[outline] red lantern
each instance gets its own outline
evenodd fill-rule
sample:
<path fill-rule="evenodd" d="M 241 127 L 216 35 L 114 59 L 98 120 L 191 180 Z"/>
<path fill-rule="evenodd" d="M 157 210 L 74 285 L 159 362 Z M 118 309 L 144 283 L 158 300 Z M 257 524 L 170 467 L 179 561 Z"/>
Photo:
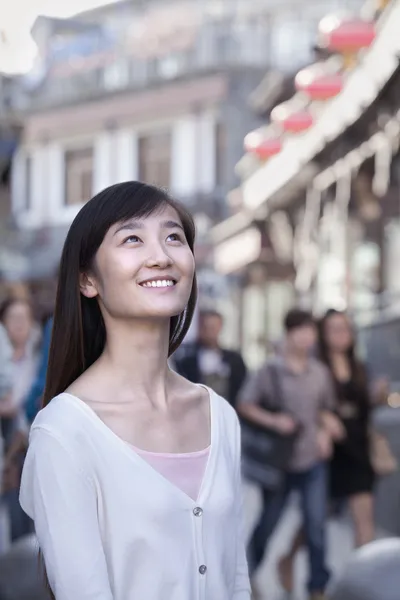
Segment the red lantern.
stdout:
<path fill-rule="evenodd" d="M 247 135 L 244 140 L 245 151 L 257 155 L 261 160 L 266 160 L 279 153 L 282 149 L 282 143 L 280 139 L 276 137 L 272 137 L 266 138 L 261 132 L 255 131 Z"/>
<path fill-rule="evenodd" d="M 295 85 L 297 90 L 307 93 L 312 100 L 327 100 L 336 96 L 342 91 L 343 85 L 343 77 L 339 74 L 328 74 L 323 72 L 320 65 L 314 65 L 300 71 L 295 78 Z"/>
<path fill-rule="evenodd" d="M 376 35 L 376 29 L 374 23 L 361 20 L 349 20 L 340 22 L 327 31 L 324 31 L 322 26 L 322 33 L 325 39 L 325 44 L 330 50 L 346 54 L 356 53 L 361 49 L 369 47 L 375 39 Z"/>
<path fill-rule="evenodd" d="M 298 133 L 308 130 L 313 124 L 313 118 L 309 111 L 304 109 L 300 110 L 290 110 L 290 107 L 285 103 L 276 107 L 275 107 L 271 113 L 271 119 L 282 127 L 287 132 L 294 133 Z"/>

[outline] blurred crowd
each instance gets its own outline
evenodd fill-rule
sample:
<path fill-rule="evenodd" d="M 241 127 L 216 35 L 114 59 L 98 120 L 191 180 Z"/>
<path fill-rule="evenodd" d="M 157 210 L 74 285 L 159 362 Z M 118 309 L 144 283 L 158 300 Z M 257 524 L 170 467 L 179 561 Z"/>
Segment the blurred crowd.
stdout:
<path fill-rule="evenodd" d="M 301 499 L 302 524 L 286 553 L 278 563 L 278 575 L 283 588 L 289 592 L 293 591 L 294 582 L 293 571 L 295 556 L 303 545 L 308 549 L 310 578 L 308 584 L 311 600 L 325 599 L 323 592 L 330 578 L 326 557 L 326 530 L 328 518 L 348 508 L 353 524 L 355 547 L 361 547 L 375 538 L 374 509 L 374 488 L 378 477 L 393 473 L 397 468 L 397 463 L 386 439 L 374 429 L 372 422 L 373 407 L 387 402 L 390 385 L 386 379 L 370 380 L 367 367 L 358 357 L 355 333 L 347 314 L 331 309 L 318 321 L 307 311 L 293 309 L 287 314 L 284 325 L 285 335 L 265 364 L 256 373 L 248 373 L 240 353 L 222 348 L 219 342 L 224 320 L 218 312 L 208 311 L 200 314 L 198 340 L 175 358 L 175 366 L 179 372 L 191 380 L 209 385 L 229 400 L 238 412 L 242 425 L 244 476 L 259 487 L 262 497 L 262 509 L 249 541 L 248 555 L 254 598 L 262 597 L 266 590 L 257 588 L 257 572 L 268 551 L 268 543 L 280 519 L 291 492 L 297 490 Z"/>
<path fill-rule="evenodd" d="M 41 397 L 44 390 L 51 331 L 51 318 L 46 314 L 40 314 L 39 309 L 27 293 L 12 293 L 0 303 L 0 405 L 1 433 L 0 448 L 2 480 L 1 488 L 3 500 L 1 504 L 0 550 L 4 553 L 12 543 L 32 532 L 32 524 L 20 507 L 18 497 L 20 480 L 25 452 L 27 447 L 30 426 L 40 407 Z"/>
<path fill-rule="evenodd" d="M 278 575 L 284 589 L 290 592 L 293 588 L 293 567 L 296 554 L 305 545 L 310 561 L 309 593 L 313 600 L 321 598 L 330 575 L 326 559 L 326 528 L 329 515 L 338 513 L 347 507 L 352 518 L 355 546 L 359 547 L 372 541 L 375 536 L 374 511 L 374 488 L 377 478 L 393 472 L 398 466 L 386 440 L 374 430 L 371 418 L 373 407 L 387 402 L 390 384 L 387 380 L 370 381 L 366 365 L 358 358 L 355 333 L 347 314 L 330 309 L 318 322 L 308 311 L 293 309 L 286 315 L 283 339 L 277 344 L 265 364 L 256 372 L 249 372 L 239 351 L 223 348 L 220 341 L 224 323 L 223 316 L 214 310 L 199 313 L 197 341 L 185 345 L 172 357 L 171 366 L 190 380 L 210 386 L 236 409 L 242 424 L 243 435 L 250 433 L 251 444 L 261 445 L 253 452 L 244 439 L 242 451 L 245 477 L 258 486 L 262 496 L 262 509 L 249 541 L 248 556 L 255 598 L 264 590 L 257 590 L 257 571 L 268 552 L 268 543 L 292 491 L 297 491 L 301 498 L 302 525 L 294 535 L 291 545 L 278 564 Z M 5 552 L 12 543 L 32 532 L 32 523 L 19 507 L 18 497 L 21 471 L 28 442 L 29 428 L 39 409 L 45 384 L 52 325 L 51 310 L 40 314 L 28 295 L 15 294 L 4 299 L 0 306 L 0 395 L 2 479 L 1 526 L 1 552 Z M 263 435 L 272 439 L 272 452 L 268 456 L 263 449 Z M 274 470 L 280 474 L 278 478 L 267 479 Z"/>

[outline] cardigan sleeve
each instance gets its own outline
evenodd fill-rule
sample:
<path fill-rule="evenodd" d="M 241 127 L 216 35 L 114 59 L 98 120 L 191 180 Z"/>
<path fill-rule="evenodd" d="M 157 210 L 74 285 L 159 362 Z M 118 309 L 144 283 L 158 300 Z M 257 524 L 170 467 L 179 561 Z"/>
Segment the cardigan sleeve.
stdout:
<path fill-rule="evenodd" d="M 245 548 L 244 517 L 243 488 L 241 474 L 241 442 L 240 427 L 238 419 L 235 414 L 236 419 L 235 428 L 235 453 L 236 485 L 236 496 L 237 500 L 236 505 L 237 509 L 236 516 L 237 538 L 237 550 L 236 554 L 237 558 L 235 584 L 233 600 L 250 600 L 251 594 L 248 567 Z"/>
<path fill-rule="evenodd" d="M 59 439 L 44 429 L 34 429 L 32 433 L 21 482 L 20 501 L 22 508 L 34 521 L 36 533 L 45 564 L 50 585 L 57 600 L 113 600 L 101 538 L 97 516 L 97 503 L 94 485 L 82 471 L 77 459 L 67 450 Z"/>

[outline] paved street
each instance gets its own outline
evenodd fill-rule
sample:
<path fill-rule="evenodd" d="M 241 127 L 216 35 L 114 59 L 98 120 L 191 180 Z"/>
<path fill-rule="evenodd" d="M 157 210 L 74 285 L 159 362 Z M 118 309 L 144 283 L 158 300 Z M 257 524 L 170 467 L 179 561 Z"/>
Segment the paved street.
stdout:
<path fill-rule="evenodd" d="M 258 580 L 261 590 L 265 590 L 265 600 L 286 600 L 287 596 L 282 591 L 275 575 L 275 562 L 287 548 L 291 537 L 299 521 L 299 516 L 296 504 L 296 498 L 294 497 L 273 537 L 267 559 L 259 572 Z M 347 517 L 330 522 L 328 534 L 329 546 L 329 564 L 335 574 L 343 568 L 352 550 L 352 540 L 350 527 Z M 301 551 L 297 559 L 295 572 L 296 580 L 296 593 L 290 600 L 305 600 L 306 596 L 304 591 L 307 578 L 307 561 L 305 552 Z M 254 488 L 246 485 L 245 490 L 246 527 L 248 534 L 259 509 L 259 500 L 257 492 Z"/>

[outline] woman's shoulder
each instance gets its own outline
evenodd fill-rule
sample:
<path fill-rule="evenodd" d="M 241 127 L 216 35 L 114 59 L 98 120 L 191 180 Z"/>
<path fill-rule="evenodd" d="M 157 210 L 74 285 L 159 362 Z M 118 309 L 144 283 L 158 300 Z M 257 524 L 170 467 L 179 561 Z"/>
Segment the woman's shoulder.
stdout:
<path fill-rule="evenodd" d="M 40 410 L 32 424 L 30 432 L 30 437 L 41 432 L 46 432 L 56 437 L 68 439 L 76 438 L 80 432 L 84 433 L 85 427 L 85 422 L 84 411 L 80 410 L 79 401 L 69 394 L 64 392 L 54 397 L 45 407 Z"/>
<path fill-rule="evenodd" d="M 176 374 L 177 380 L 180 385 L 180 394 L 182 394 L 186 397 L 191 396 L 197 398 L 201 397 L 202 404 L 209 403 L 212 415 L 218 418 L 218 420 L 234 427 L 238 421 L 236 412 L 226 399 L 219 395 L 211 388 L 203 384 L 198 383 L 194 383 L 181 376 Z"/>
<path fill-rule="evenodd" d="M 220 421 L 229 429 L 235 430 L 238 427 L 239 423 L 238 417 L 236 411 L 228 401 L 223 397 L 218 394 L 212 389 L 207 387 L 207 390 L 210 396 L 210 401 L 212 409 L 216 415 L 220 417 Z"/>

